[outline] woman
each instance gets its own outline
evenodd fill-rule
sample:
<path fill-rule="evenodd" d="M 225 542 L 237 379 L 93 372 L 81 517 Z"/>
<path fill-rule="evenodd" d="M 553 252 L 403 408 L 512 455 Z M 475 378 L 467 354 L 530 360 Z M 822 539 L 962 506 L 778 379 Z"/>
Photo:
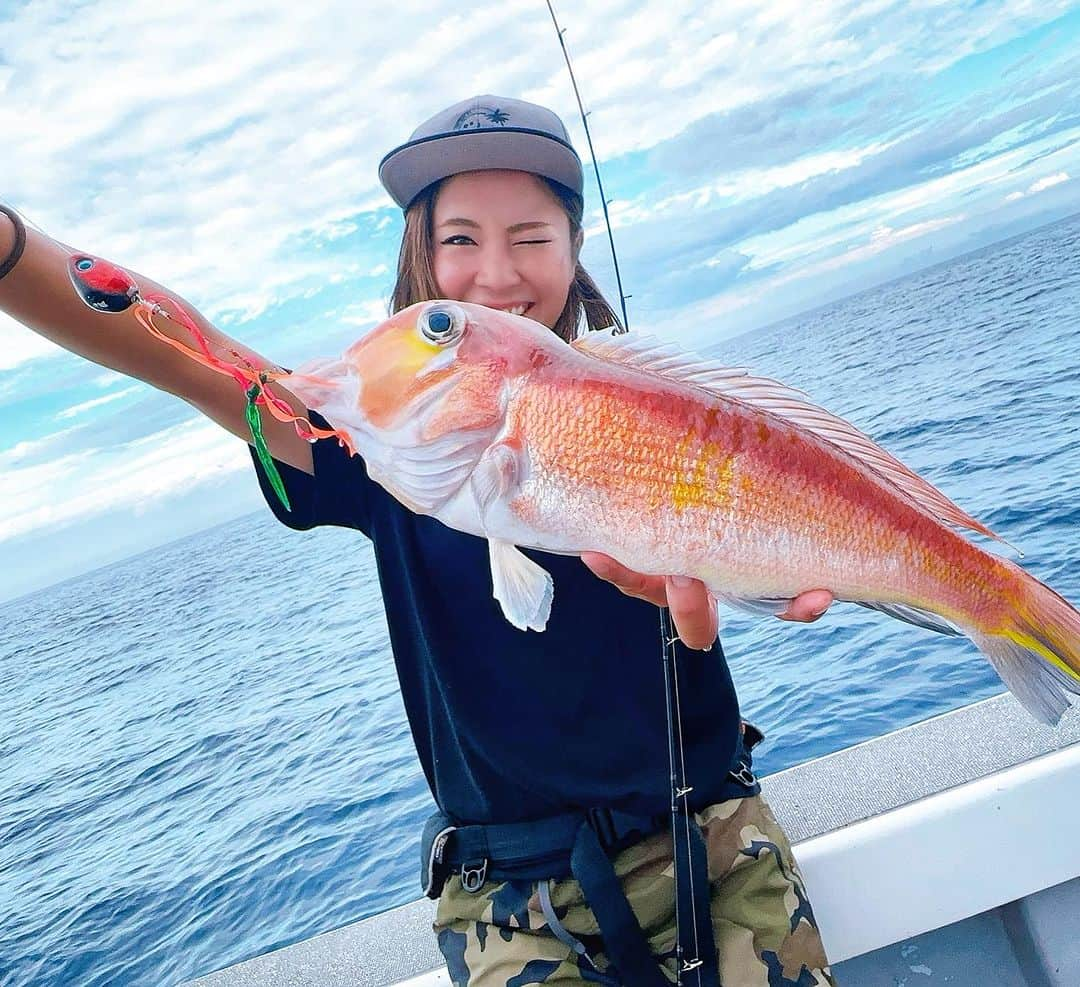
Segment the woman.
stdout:
<path fill-rule="evenodd" d="M 424 840 L 425 890 L 440 899 L 435 931 L 455 984 L 600 982 L 661 985 L 675 979 L 677 936 L 683 964 L 698 965 L 687 983 L 820 984 L 833 982 L 790 846 L 762 799 L 750 769 L 750 749 L 761 734 L 744 724 L 717 635 L 715 604 L 696 579 L 643 577 L 596 553 L 584 557 L 598 581 L 577 559 L 537 554 L 560 590 L 544 634 L 518 632 L 504 620 L 491 594 L 485 543 L 408 511 L 367 478 L 363 462 L 329 441 L 310 445 L 289 427 L 267 420 L 264 432 L 287 489 L 292 510 L 282 509 L 256 457 L 255 466 L 270 507 L 284 524 L 301 529 L 327 524 L 357 528 L 374 542 L 393 651 L 414 740 L 438 809 Z M 523 313 L 571 341 L 583 319 L 591 330 L 616 324 L 616 317 L 578 262 L 582 241 L 582 171 L 565 128 L 555 113 L 526 102 L 484 95 L 437 113 L 381 162 L 380 179 L 407 216 L 392 309 L 439 296 Z M 239 437 L 248 439 L 243 396 L 235 384 L 162 345 L 129 321 L 94 312 L 79 301 L 66 275 L 70 250 L 19 223 L 10 210 L 0 217 L 0 308 L 55 341 L 93 360 L 179 395 Z M 676 645 L 687 783 L 693 786 L 684 852 L 673 861 L 666 717 L 655 605 L 669 605 L 681 642 Z M 827 591 L 811 591 L 791 603 L 786 619 L 813 620 L 832 602 Z M 260 366 L 272 365 L 194 317 L 222 353 L 236 351 Z M 166 290 L 139 276 L 144 291 Z"/>

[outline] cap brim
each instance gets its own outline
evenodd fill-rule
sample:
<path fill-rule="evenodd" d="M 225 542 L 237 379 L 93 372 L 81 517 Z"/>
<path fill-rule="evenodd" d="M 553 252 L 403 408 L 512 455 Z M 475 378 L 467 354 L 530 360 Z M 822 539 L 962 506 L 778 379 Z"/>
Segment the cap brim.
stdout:
<path fill-rule="evenodd" d="M 384 157 L 379 168 L 379 179 L 397 204 L 404 210 L 422 190 L 434 182 L 459 173 L 477 170 L 503 169 L 524 171 L 542 175 L 560 183 L 580 195 L 583 190 L 583 178 L 580 160 L 573 148 L 548 134 L 532 130 L 505 127 L 491 130 L 467 130 L 420 139 L 401 146 Z"/>

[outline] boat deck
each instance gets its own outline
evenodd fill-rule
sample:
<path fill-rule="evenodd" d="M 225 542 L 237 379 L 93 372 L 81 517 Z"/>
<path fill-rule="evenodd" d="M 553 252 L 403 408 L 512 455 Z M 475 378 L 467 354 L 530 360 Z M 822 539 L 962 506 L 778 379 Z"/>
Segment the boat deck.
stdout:
<path fill-rule="evenodd" d="M 839 983 L 859 987 L 901 987 L 937 983 L 960 987 L 1076 987 L 1080 979 L 1080 842 L 1075 836 L 1080 807 L 1080 710 L 1071 710 L 1056 730 L 1036 724 L 1007 693 L 763 779 L 764 794 L 794 845 Z M 450 983 L 430 931 L 434 904 L 421 900 L 197 979 L 190 987 L 329 987 L 336 984 L 374 987 L 410 981 L 410 987 Z"/>

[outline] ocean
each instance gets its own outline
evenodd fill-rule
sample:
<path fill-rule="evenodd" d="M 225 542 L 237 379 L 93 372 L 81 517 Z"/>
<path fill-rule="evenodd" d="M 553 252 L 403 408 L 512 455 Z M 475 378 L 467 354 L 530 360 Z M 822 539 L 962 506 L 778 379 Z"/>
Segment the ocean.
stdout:
<path fill-rule="evenodd" d="M 0 985 L 173 984 L 418 898 L 418 831 L 432 804 L 414 753 L 396 684 L 370 546 L 355 532 L 327 529 L 299 535 L 280 526 L 264 511 L 0 606 L 0 874 Z M 1075 602 L 1080 595 L 1080 215 L 717 346 L 711 354 L 801 388 L 826 407 L 852 421 L 1024 552 L 1023 566 Z M 769 735 L 755 758 L 760 773 L 770 773 L 1003 691 L 992 669 L 967 639 L 942 637 L 850 605 L 835 605 L 819 623 L 806 626 L 725 613 L 722 636 L 745 713 Z"/>

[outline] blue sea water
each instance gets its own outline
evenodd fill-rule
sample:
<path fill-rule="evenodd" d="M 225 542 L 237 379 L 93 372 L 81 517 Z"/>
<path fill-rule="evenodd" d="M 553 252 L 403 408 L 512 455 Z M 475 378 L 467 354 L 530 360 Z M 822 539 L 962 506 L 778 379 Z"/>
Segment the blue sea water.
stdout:
<path fill-rule="evenodd" d="M 396 685 L 371 552 L 364 538 L 343 530 L 289 533 L 263 512 L 0 606 L 0 949 L 0 985 L 172 984 L 417 898 L 417 832 L 432 804 L 414 755 Z M 1026 568 L 1076 602 L 1080 594 L 1080 215 L 722 345 L 714 354 L 804 389 L 825 406 L 851 420 L 1024 551 Z M 815 626 L 727 617 L 723 637 L 746 714 L 770 735 L 756 762 L 768 773 L 1000 692 L 1002 684 L 968 640 L 941 637 L 852 606 L 837 605 Z"/>

